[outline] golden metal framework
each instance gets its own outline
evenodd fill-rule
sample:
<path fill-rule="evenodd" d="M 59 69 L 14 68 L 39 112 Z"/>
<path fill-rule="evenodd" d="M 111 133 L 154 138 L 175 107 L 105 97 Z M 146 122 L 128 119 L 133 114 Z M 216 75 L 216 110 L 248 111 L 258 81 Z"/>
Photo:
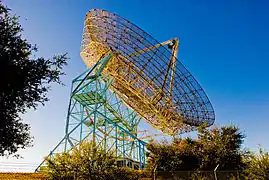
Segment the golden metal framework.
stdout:
<path fill-rule="evenodd" d="M 130 107 L 149 123 L 154 127 L 169 135 L 174 135 L 183 131 L 189 131 L 202 124 L 212 125 L 215 119 L 214 110 L 209 100 L 199 84 L 185 67 L 177 60 L 177 56 L 179 41 L 177 38 L 160 43 L 153 38 L 148 34 L 130 22 L 112 13 L 103 10 L 95 9 L 88 12 L 86 16 L 81 51 L 81 56 L 87 67 L 91 67 L 108 54 L 113 53 L 113 57 L 109 61 L 102 73 L 104 77 L 112 78 L 111 90 L 116 92 L 126 105 Z"/>

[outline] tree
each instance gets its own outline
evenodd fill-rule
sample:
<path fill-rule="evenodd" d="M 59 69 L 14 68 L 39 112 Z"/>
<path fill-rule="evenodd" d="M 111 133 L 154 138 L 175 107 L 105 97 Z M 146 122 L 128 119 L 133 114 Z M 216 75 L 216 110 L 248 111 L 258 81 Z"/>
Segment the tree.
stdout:
<path fill-rule="evenodd" d="M 199 146 L 196 141 L 190 138 L 185 138 L 187 139 L 174 139 L 174 141 L 170 144 L 166 142 L 157 143 L 155 142 L 150 142 L 147 146 L 148 153 L 147 156 L 148 156 L 147 161 L 146 171 L 149 171 L 152 177 L 154 177 L 157 171 L 158 172 L 168 172 L 168 179 L 172 174 L 169 173 L 171 172 L 182 171 L 194 171 L 198 169 L 199 167 L 199 157 L 197 153 L 197 147 Z M 161 176 L 166 176 L 166 173 L 161 173 Z M 181 176 L 181 178 L 186 178 L 184 174 L 184 177 Z"/>
<path fill-rule="evenodd" d="M 55 56 L 49 60 L 42 57 L 34 57 L 37 50 L 36 46 L 31 44 L 25 39 L 22 36 L 23 29 L 19 23 L 18 17 L 10 14 L 10 9 L 4 6 L 0 0 L 0 75 L 1 79 L 0 92 L 0 156 L 15 154 L 20 148 L 25 148 L 31 145 L 32 141 L 32 137 L 30 135 L 30 126 L 22 121 L 19 115 L 25 113 L 28 109 L 32 108 L 36 109 L 39 104 L 45 105 L 43 104 L 48 101 L 47 94 L 50 88 L 50 84 L 54 82 L 62 85 L 62 83 L 59 76 L 63 75 L 62 68 L 67 62 L 66 54 Z"/>
<path fill-rule="evenodd" d="M 218 165 L 218 170 L 243 170 L 246 166 L 242 158 L 242 153 L 245 153 L 241 149 L 242 144 L 245 136 L 240 132 L 238 127 L 234 126 L 224 126 L 219 128 L 215 127 L 207 129 L 205 128 L 198 128 L 198 142 L 201 146 L 200 151 L 200 155 L 201 160 L 200 169 L 203 170 L 214 170 Z"/>
<path fill-rule="evenodd" d="M 195 170 L 200 166 L 197 166 L 199 161 L 198 156 L 196 152 L 197 148 L 196 150 L 197 145 L 195 141 L 188 138 L 186 139 L 175 139 L 173 143 L 171 144 L 164 142 L 159 143 L 153 142 L 149 143 L 147 146 L 148 151 L 149 151 L 148 155 L 147 166 L 148 168 L 152 168 L 157 167 L 157 171 L 170 171 L 191 170 Z"/>
<path fill-rule="evenodd" d="M 92 178 L 90 179 L 102 178 L 99 176 L 105 175 L 105 172 L 110 171 L 115 165 L 116 160 L 115 159 L 112 152 L 107 152 L 104 150 L 95 146 L 94 146 L 92 142 L 82 141 L 79 145 L 74 148 L 71 152 L 65 152 L 61 154 L 56 154 L 55 158 L 46 158 L 46 163 L 48 166 L 48 173 L 55 179 L 69 178 L 78 179 L 87 179 Z"/>
<path fill-rule="evenodd" d="M 265 180 L 269 179 L 269 153 L 262 150 L 262 148 L 259 148 L 259 153 L 257 154 L 252 153 L 249 157 L 246 158 L 246 162 L 248 163 L 248 167 L 246 170 L 246 175 L 247 179 L 256 179 Z"/>
<path fill-rule="evenodd" d="M 171 144 L 165 143 L 158 143 L 152 142 L 147 145 L 148 152 L 147 166 L 152 173 L 155 171 L 212 171 L 218 166 L 218 170 L 226 170 L 231 171 L 242 170 L 246 168 L 246 164 L 243 160 L 242 155 L 245 151 L 241 151 L 241 146 L 243 142 L 244 135 L 240 132 L 238 127 L 234 126 L 222 126 L 224 127 L 204 128 L 202 127 L 198 128 L 198 139 L 196 140 L 190 138 L 180 139 L 174 139 Z"/>
<path fill-rule="evenodd" d="M 99 146 L 94 145 L 92 141 L 88 142 L 89 141 L 84 140 L 70 152 L 65 152 L 61 154 L 56 154 L 56 156 L 52 158 L 45 158 L 47 166 L 44 171 L 48 173 L 52 179 L 79 179 L 84 180 L 92 179 L 96 180 L 100 179 L 105 180 L 114 180 L 123 179 L 134 180 L 139 178 L 139 173 L 138 173 L 131 169 L 126 167 L 116 167 L 116 163 L 115 154 L 113 151 L 106 151 Z"/>

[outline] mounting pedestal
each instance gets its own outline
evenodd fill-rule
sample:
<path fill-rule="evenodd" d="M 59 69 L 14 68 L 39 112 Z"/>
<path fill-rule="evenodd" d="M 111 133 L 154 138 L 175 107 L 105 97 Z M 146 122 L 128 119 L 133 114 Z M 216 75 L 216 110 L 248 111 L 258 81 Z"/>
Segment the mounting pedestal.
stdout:
<path fill-rule="evenodd" d="M 114 150 L 117 160 L 117 166 L 128 166 L 137 169 L 142 169 L 145 165 L 145 142 L 137 138 L 137 128 L 141 118 L 120 99 L 118 98 L 116 93 L 110 90 L 110 86 L 113 80 L 109 77 L 105 77 L 101 74 L 113 54 L 109 54 L 98 62 L 91 68 L 90 68 L 72 81 L 71 95 L 68 109 L 65 133 L 64 137 L 50 153 L 49 156 L 53 157 L 55 153 L 69 152 L 82 141 L 86 139 L 94 141 L 94 145 L 99 146 L 108 151 Z M 44 160 L 36 170 L 39 171 L 40 167 L 44 164 Z"/>

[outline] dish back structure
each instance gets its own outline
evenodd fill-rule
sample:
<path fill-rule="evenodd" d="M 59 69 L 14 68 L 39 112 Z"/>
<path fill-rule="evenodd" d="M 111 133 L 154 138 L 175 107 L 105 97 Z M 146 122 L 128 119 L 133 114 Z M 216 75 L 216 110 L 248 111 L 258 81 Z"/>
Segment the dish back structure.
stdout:
<path fill-rule="evenodd" d="M 183 129 L 187 130 L 202 124 L 212 125 L 215 119 L 214 111 L 210 102 L 202 88 L 187 69 L 178 61 L 176 57 L 178 46 L 178 38 L 160 43 L 151 36 L 130 22 L 112 13 L 102 10 L 95 9 L 89 12 L 86 17 L 81 52 L 81 56 L 83 60 L 88 67 L 92 67 L 102 57 L 112 52 L 118 53 L 110 59 L 103 74 L 108 75 L 114 79 L 111 88 L 113 91 L 117 91 L 118 96 L 129 106 L 154 127 L 170 135 L 177 133 Z"/>

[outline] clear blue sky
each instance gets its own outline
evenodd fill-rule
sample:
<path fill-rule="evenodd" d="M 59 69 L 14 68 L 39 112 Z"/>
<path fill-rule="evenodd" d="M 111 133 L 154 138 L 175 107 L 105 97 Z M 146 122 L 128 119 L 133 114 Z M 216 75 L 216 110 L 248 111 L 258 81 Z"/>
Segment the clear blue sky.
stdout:
<path fill-rule="evenodd" d="M 59 141 L 64 135 L 65 118 L 67 111 L 71 80 L 86 69 L 79 55 L 80 45 L 85 15 L 88 10 L 95 8 L 101 8 L 115 13 L 131 21 L 149 33 L 158 40 L 162 41 L 178 36 L 181 40 L 179 58 L 188 69 L 200 83 L 208 95 L 215 109 L 217 125 L 237 124 L 246 135 L 245 146 L 255 150 L 260 143 L 264 148 L 269 149 L 269 133 L 268 129 L 269 105 L 269 68 L 269 3 L 265 1 L 229 0 L 218 1 L 214 0 L 202 1 L 198 0 L 194 1 L 177 0 L 171 1 L 137 0 L 133 1 L 91 0 L 78 0 L 74 1 L 58 0 L 35 1 L 31 0 L 3 0 L 16 14 L 21 16 L 21 23 L 24 29 L 24 36 L 32 43 L 37 44 L 39 50 L 38 55 L 48 57 L 61 53 L 68 52 L 71 59 L 69 65 L 65 70 L 67 75 L 63 79 L 66 85 L 65 87 L 54 86 L 49 94 L 50 100 L 45 107 L 40 107 L 35 111 L 29 111 L 24 117 L 25 121 L 30 123 L 32 127 L 32 134 L 35 138 L 34 147 L 21 152 L 25 159 L 21 162 L 39 163 Z"/>

